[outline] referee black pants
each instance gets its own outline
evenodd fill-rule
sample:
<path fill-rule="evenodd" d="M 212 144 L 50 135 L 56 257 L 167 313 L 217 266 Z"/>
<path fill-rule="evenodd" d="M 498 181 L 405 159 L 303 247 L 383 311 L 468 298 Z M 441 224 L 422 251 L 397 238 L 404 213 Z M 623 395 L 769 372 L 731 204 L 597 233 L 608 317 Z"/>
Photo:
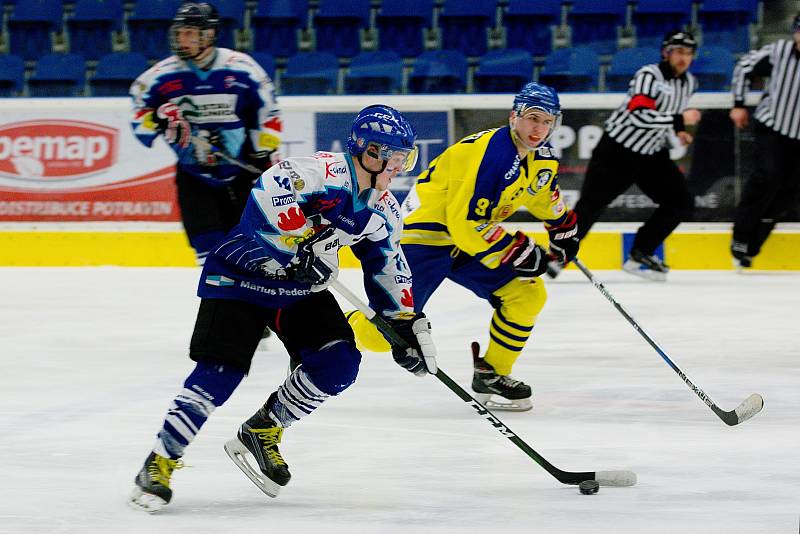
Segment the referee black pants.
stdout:
<path fill-rule="evenodd" d="M 680 222 L 689 218 L 693 210 L 694 200 L 688 188 L 685 178 L 673 161 L 669 158 L 669 152 L 665 149 L 653 155 L 644 155 L 633 152 L 604 134 L 592 154 L 580 193 L 580 197 L 574 209 L 578 222 L 578 238 L 582 239 L 612 201 L 635 183 L 658 207 L 638 230 L 632 246 L 646 254 L 651 254 L 676 227 Z"/>
<path fill-rule="evenodd" d="M 798 202 L 798 192 L 800 188 L 800 141 L 782 135 L 759 122 L 755 121 L 754 125 L 755 133 L 756 155 L 753 172 L 744 185 L 740 202 L 737 207 L 734 220 L 733 240 L 747 244 L 747 255 L 753 257 L 758 254 L 778 220 Z"/>

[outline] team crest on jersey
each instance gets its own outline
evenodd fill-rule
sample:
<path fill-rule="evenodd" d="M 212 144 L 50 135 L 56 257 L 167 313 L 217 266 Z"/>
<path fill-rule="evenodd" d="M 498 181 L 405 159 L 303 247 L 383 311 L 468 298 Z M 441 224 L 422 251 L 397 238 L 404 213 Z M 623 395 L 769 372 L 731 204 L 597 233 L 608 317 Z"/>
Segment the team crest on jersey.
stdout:
<path fill-rule="evenodd" d="M 528 190 L 531 195 L 536 194 L 536 192 L 540 190 L 549 182 L 553 175 L 553 171 L 550 169 L 541 169 L 537 174 L 536 179 L 536 183 L 535 188 L 533 185 L 529 186 Z"/>
<path fill-rule="evenodd" d="M 550 158 L 554 157 L 550 147 L 544 146 L 542 146 L 537 149 L 538 153 L 541 157 Z"/>

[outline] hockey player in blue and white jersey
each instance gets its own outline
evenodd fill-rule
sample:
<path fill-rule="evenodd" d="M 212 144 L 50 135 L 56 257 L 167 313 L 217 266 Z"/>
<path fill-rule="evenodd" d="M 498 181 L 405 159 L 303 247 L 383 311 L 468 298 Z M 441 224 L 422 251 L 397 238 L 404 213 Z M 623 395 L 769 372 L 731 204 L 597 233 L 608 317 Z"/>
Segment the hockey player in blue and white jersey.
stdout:
<path fill-rule="evenodd" d="M 133 112 L 132 126 L 138 139 L 149 147 L 161 134 L 175 152 L 177 159 L 176 186 L 184 227 L 201 265 L 211 248 L 238 222 L 254 181 L 262 171 L 277 161 L 281 129 L 281 122 L 274 95 L 272 82 L 262 68 L 247 54 L 214 46 L 220 19 L 215 8 L 206 2 L 186 2 L 179 8 L 170 29 L 170 44 L 174 54 L 146 71 L 132 84 Z M 237 162 L 242 161 L 258 170 L 254 175 Z"/>
<path fill-rule="evenodd" d="M 378 105 L 363 109 L 353 122 L 347 153 L 318 153 L 312 157 L 290 158 L 267 170 L 254 186 L 240 222 L 210 254 L 204 266 L 198 290 L 201 302 L 190 347 L 190 357 L 197 363 L 170 407 L 153 449 L 136 478 L 130 504 L 147 511 L 157 511 L 171 500 L 170 478 L 185 450 L 214 409 L 224 403 L 248 372 L 251 360 L 265 326 L 273 330 L 299 365 L 251 418 L 241 425 L 237 437 L 225 445 L 226 452 L 257 486 L 273 498 L 291 476 L 277 446 L 285 429 L 352 384 L 356 380 L 361 356 L 355 345 L 353 332 L 327 285 L 338 275 L 338 247 L 348 244 L 362 265 L 365 289 L 371 306 L 383 315 L 411 348 L 392 347 L 396 363 L 418 376 L 436 372 L 435 351 L 430 334 L 430 325 L 424 314 L 414 312 L 410 271 L 400 247 L 401 219 L 399 205 L 387 187 L 396 174 L 412 169 L 416 161 L 415 130 L 394 108 Z"/>

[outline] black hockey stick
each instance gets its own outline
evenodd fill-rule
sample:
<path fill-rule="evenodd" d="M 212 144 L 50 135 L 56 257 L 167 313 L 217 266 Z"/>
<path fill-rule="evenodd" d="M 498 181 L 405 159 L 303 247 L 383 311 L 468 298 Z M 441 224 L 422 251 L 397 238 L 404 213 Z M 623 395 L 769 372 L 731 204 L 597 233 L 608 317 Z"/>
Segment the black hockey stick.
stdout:
<path fill-rule="evenodd" d="M 252 165 L 242 161 L 228 154 L 222 149 L 214 145 L 204 138 L 192 135 L 191 138 L 191 143 L 220 157 L 229 163 L 256 175 L 261 175 L 263 171 Z"/>
<path fill-rule="evenodd" d="M 596 480 L 601 486 L 633 486 L 637 480 L 635 473 L 627 470 L 587 472 L 574 472 L 564 471 L 556 467 L 537 452 L 513 432 L 495 415 L 470 395 L 439 368 L 435 376 L 453 392 L 472 407 L 477 413 L 485 419 L 498 431 L 512 442 L 538 464 L 559 481 L 564 484 L 576 485 L 583 481 L 590 480 Z M 401 338 L 387 322 L 339 281 L 334 279 L 330 286 L 339 293 L 367 317 L 378 329 L 398 346 L 407 347 L 407 343 Z"/>
<path fill-rule="evenodd" d="M 752 418 L 763 409 L 763 398 L 758 394 L 752 394 L 746 399 L 733 411 L 725 411 L 719 408 L 708 396 L 704 391 L 694 384 L 680 368 L 669 357 L 665 352 L 644 330 L 611 294 L 605 287 L 588 269 L 579 259 L 575 258 L 573 262 L 602 294 L 606 297 L 634 328 L 678 375 L 693 392 L 724 422 L 731 427 Z"/>

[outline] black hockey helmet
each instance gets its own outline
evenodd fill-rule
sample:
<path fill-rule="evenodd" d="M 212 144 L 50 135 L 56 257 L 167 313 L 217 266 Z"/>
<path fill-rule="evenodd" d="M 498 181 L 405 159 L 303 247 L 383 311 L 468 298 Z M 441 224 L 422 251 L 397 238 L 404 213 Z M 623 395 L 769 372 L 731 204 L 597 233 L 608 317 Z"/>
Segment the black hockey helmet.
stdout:
<path fill-rule="evenodd" d="M 697 47 L 697 41 L 693 34 L 687 31 L 678 30 L 670 32 L 665 36 L 661 46 L 663 51 L 664 50 L 671 47 L 683 47 L 691 49 L 692 51 L 696 51 Z"/>
<path fill-rule="evenodd" d="M 186 54 L 180 47 L 177 41 L 177 29 L 181 27 L 193 27 L 199 29 L 201 36 L 200 49 L 196 57 L 215 44 L 216 37 L 219 27 L 220 19 L 216 7 L 206 2 L 185 2 L 180 6 L 175 15 L 170 30 L 170 45 L 173 52 L 183 60 L 194 59 Z"/>

